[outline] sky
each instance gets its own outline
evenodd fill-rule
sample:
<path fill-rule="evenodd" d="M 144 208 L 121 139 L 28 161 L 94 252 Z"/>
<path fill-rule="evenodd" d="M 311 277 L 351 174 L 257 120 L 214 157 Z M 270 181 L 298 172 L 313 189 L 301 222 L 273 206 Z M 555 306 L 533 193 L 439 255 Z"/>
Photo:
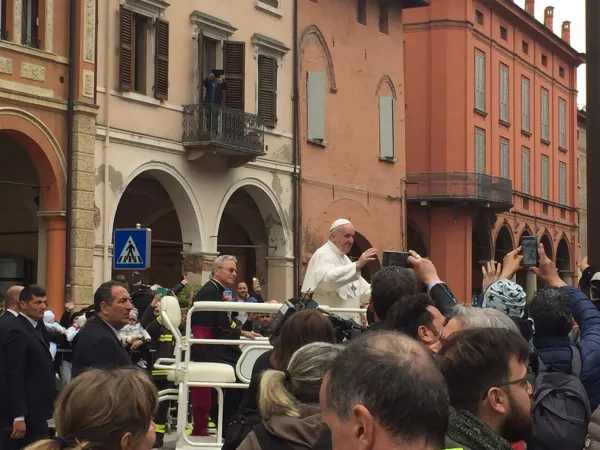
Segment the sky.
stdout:
<path fill-rule="evenodd" d="M 571 46 L 580 52 L 585 52 L 585 0 L 535 0 L 535 17 L 543 24 L 544 10 L 547 6 L 554 6 L 554 32 L 560 36 L 562 22 L 567 20 L 571 22 Z M 585 65 L 581 65 L 578 70 L 577 86 L 579 91 L 578 98 L 578 106 L 581 107 L 585 105 L 586 101 L 586 92 L 585 88 L 586 84 L 586 70 Z M 515 3 L 524 8 L 525 0 L 515 0 Z"/>

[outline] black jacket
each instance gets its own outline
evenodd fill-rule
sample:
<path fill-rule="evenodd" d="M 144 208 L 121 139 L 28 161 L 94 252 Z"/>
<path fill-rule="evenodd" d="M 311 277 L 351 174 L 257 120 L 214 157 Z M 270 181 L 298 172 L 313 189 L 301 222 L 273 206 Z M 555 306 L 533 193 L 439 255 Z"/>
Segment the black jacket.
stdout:
<path fill-rule="evenodd" d="M 223 311 L 203 311 L 199 312 L 193 312 L 191 320 L 192 326 L 202 328 L 204 338 L 223 339 L 239 339 L 241 334 L 241 328 L 232 320 L 227 312 Z M 196 345 L 192 347 L 192 359 L 195 361 L 200 361 L 226 363 L 235 365 L 241 353 L 238 346 Z M 223 293 L 225 289 L 221 284 L 216 281 L 211 279 L 200 289 L 194 298 L 194 302 L 204 301 L 223 302 Z"/>
<path fill-rule="evenodd" d="M 77 335 L 73 343 L 73 359 L 72 376 L 75 377 L 87 368 L 93 368 L 112 369 L 132 366 L 133 364 L 129 354 L 122 345 L 119 339 L 111 327 L 103 320 L 98 316 L 85 325 Z"/>
<path fill-rule="evenodd" d="M 0 357 L 2 364 L 0 368 L 0 375 L 3 387 L 0 403 L 0 416 L 4 426 L 10 426 L 15 418 L 24 416 L 27 423 L 38 423 L 46 421 L 52 417 L 56 391 L 52 357 L 49 351 L 49 341 L 43 322 L 39 322 L 36 329 L 23 315 L 15 317 L 9 312 L 10 316 L 3 317 L 0 326 L 1 330 Z"/>

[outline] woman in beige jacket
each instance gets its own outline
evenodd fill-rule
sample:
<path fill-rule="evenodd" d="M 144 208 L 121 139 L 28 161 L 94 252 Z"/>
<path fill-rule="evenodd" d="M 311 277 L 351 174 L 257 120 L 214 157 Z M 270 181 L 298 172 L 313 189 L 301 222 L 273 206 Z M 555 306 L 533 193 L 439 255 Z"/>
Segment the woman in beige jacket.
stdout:
<path fill-rule="evenodd" d="M 238 448 L 238 450 L 270 450 L 291 449 L 296 450 L 312 448 L 319 438 L 323 429 L 319 404 L 319 392 L 322 380 L 329 364 L 342 350 L 343 346 L 319 342 L 315 342 L 302 347 L 294 353 L 285 371 L 270 370 L 263 373 L 260 386 L 259 408 L 264 421 L 255 427 Z"/>

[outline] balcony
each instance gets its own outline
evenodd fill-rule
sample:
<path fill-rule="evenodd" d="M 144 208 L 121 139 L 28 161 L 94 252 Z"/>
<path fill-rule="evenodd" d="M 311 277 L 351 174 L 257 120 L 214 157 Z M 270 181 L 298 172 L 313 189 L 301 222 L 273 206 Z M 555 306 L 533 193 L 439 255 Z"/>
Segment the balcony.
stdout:
<path fill-rule="evenodd" d="M 238 110 L 214 104 L 203 104 L 201 105 L 185 105 L 183 109 L 183 145 L 188 151 L 188 159 L 193 160 L 197 159 L 208 153 L 230 158 L 230 165 L 237 167 L 255 159 L 256 157 L 264 155 L 264 123 L 261 117 Z"/>
<path fill-rule="evenodd" d="M 470 205 L 491 208 L 496 210 L 505 211 L 510 209 L 513 203 L 512 192 L 512 181 L 507 179 L 473 172 L 447 172 L 445 173 L 408 173 L 406 191 L 407 201 L 418 201 L 439 204 L 446 203 L 457 204 L 466 206 Z"/>

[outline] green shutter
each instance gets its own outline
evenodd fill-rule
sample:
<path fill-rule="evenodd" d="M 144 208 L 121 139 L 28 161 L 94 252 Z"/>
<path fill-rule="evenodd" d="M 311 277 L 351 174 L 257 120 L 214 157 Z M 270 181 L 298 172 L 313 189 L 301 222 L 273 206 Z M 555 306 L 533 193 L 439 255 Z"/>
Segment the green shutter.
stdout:
<path fill-rule="evenodd" d="M 394 158 L 394 101 L 392 97 L 387 97 L 381 96 L 379 99 L 379 118 L 380 140 L 379 156 L 383 158 Z"/>
<path fill-rule="evenodd" d="M 308 139 L 322 141 L 325 139 L 325 75 L 323 72 L 308 72 L 307 85 L 307 103 Z"/>

